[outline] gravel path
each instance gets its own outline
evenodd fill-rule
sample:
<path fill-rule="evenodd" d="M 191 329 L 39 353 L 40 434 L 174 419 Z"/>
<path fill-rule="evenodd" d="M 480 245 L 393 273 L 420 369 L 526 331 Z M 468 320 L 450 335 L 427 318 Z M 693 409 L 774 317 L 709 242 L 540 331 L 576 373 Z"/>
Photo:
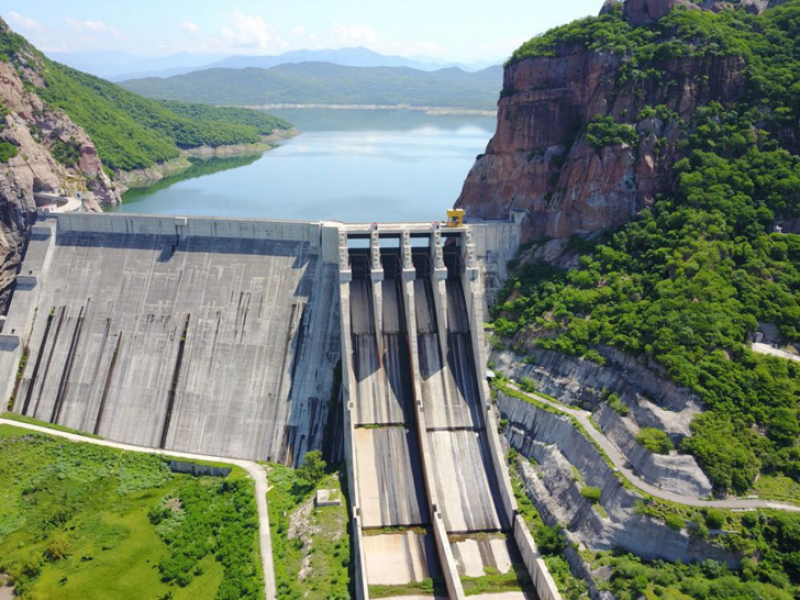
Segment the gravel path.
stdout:
<path fill-rule="evenodd" d="M 259 518 L 259 535 L 261 556 L 265 582 L 265 600 L 275 600 L 276 590 L 267 504 L 266 498 L 267 488 L 267 480 L 266 473 L 263 467 L 252 461 L 172 451 L 167 451 L 160 449 L 142 447 L 92 438 L 35 425 L 0 418 L 0 423 L 18 428 L 25 429 L 67 439 L 71 441 L 92 444 L 100 446 L 134 452 L 163 455 L 178 458 L 216 462 L 221 462 L 243 468 L 255 482 L 257 507 Z"/>
<path fill-rule="evenodd" d="M 583 427 L 593 441 L 597 443 L 608 456 L 614 466 L 628 481 L 641 490 L 654 497 L 680 504 L 697 507 L 711 507 L 736 510 L 761 509 L 773 509 L 800 512 L 800 506 L 782 502 L 771 501 L 756 499 L 739 499 L 709 500 L 687 496 L 664 490 L 645 481 L 632 470 L 628 461 L 606 436 L 596 429 L 595 425 L 590 419 L 592 413 L 579 409 L 571 408 L 543 397 L 537 394 L 525 392 L 515 384 L 508 381 L 507 385 L 517 392 L 556 409 L 563 413 L 574 416 Z"/>

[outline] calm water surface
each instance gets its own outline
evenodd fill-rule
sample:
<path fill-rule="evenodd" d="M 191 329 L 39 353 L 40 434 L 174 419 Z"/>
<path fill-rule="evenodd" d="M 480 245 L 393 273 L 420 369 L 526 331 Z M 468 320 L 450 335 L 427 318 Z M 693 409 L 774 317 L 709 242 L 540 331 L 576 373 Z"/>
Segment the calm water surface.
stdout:
<path fill-rule="evenodd" d="M 285 110 L 272 112 L 291 121 L 302 133 L 261 156 L 253 157 L 199 161 L 188 171 L 143 190 L 133 190 L 125 194 L 120 211 L 134 213 L 195 215 L 308 220 L 338 220 L 347 222 L 441 220 L 458 195 L 464 180 L 477 155 L 483 151 L 496 126 L 494 117 L 466 116 L 431 116 L 411 111 L 363 111 Z"/>

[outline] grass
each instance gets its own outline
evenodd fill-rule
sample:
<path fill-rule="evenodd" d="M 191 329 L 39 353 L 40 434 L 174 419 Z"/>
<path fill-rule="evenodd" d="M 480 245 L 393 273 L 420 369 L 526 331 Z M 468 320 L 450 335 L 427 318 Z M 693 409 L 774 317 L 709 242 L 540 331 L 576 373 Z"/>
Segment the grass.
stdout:
<path fill-rule="evenodd" d="M 254 598 L 245 589 L 248 585 L 262 590 L 256 520 L 253 528 L 254 500 L 252 483 L 174 474 L 168 468 L 168 458 L 147 454 L 129 453 L 88 444 L 72 442 L 8 425 L 0 425 L 0 560 L 0 570 L 8 574 L 22 597 L 31 599 L 88 600 L 138 599 L 147 600 L 214 600 L 223 586 L 240 591 L 239 597 Z M 185 586 L 165 582 L 160 567 L 166 562 L 197 550 L 196 541 L 182 524 L 200 514 L 195 524 L 211 547 L 207 552 L 194 553 L 190 577 Z M 180 498 L 169 535 L 153 523 L 152 514 L 167 498 Z M 235 553 L 223 532 L 209 529 L 206 523 L 225 519 L 227 530 L 238 532 Z M 246 578 L 248 584 L 236 589 L 236 580 Z"/>
<path fill-rule="evenodd" d="M 500 573 L 496 568 L 484 567 L 486 574 L 480 577 L 472 577 L 464 576 L 460 577 L 466 596 L 524 590 L 533 593 L 535 589 L 524 565 L 516 564 L 506 573 Z"/>
<path fill-rule="evenodd" d="M 770 476 L 762 475 L 757 480 L 755 486 L 755 490 L 759 497 L 766 500 L 770 500 L 790 502 L 796 504 L 800 504 L 800 483 L 786 476 Z"/>
<path fill-rule="evenodd" d="M 306 481 L 302 472 L 280 465 L 269 465 L 268 478 L 271 486 L 267 496 L 268 501 L 278 597 L 282 599 L 326 600 L 349 599 L 351 575 L 350 524 L 347 496 L 343 491 L 344 475 L 337 472 L 326 473 L 316 482 Z M 334 489 L 340 493 L 342 505 L 316 508 L 313 503 L 316 489 Z"/>
<path fill-rule="evenodd" d="M 443 578 L 428 578 L 419 582 L 410 582 L 404 585 L 369 585 L 368 590 L 369 598 L 387 598 L 400 596 L 419 595 L 429 596 L 440 595 L 447 596 L 446 584 Z"/>
<path fill-rule="evenodd" d="M 100 436 L 67 427 L 38 420 L 34 418 L 11 412 L 1 414 L 3 419 L 39 426 L 58 431 L 82 436 L 95 439 L 104 439 Z"/>

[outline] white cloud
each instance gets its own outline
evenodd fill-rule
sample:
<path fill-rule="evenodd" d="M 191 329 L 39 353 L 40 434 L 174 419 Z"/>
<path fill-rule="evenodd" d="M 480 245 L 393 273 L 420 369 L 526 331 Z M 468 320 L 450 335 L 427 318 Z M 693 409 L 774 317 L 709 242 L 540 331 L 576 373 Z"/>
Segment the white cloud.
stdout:
<path fill-rule="evenodd" d="M 223 27 L 222 32 L 223 42 L 228 45 L 241 48 L 251 48 L 265 50 L 275 50 L 287 48 L 288 44 L 282 39 L 273 26 L 265 22 L 261 16 L 249 16 L 238 10 L 226 15 L 232 22 L 232 27 Z"/>
<path fill-rule="evenodd" d="M 333 35 L 334 43 L 343 46 L 376 46 L 378 43 L 378 36 L 370 26 L 357 23 L 348 24 L 344 24 L 336 22 L 333 27 Z"/>
<path fill-rule="evenodd" d="M 21 27 L 25 28 L 29 30 L 42 31 L 44 30 L 43 26 L 40 23 L 33 19 L 25 17 L 13 11 L 9 12 L 9 19 Z"/>
<path fill-rule="evenodd" d="M 96 34 L 107 35 L 119 39 L 124 39 L 116 27 L 110 26 L 103 22 L 99 21 L 77 21 L 67 18 L 66 21 L 73 29 L 80 33 Z"/>
<path fill-rule="evenodd" d="M 189 21 L 185 21 L 180 24 L 180 26 L 182 29 L 191 33 L 197 33 L 198 29 L 198 27 L 196 23 Z"/>
<path fill-rule="evenodd" d="M 307 31 L 305 27 L 301 26 L 297 26 L 291 29 L 291 33 L 296 36 L 303 36 L 307 35 Z"/>

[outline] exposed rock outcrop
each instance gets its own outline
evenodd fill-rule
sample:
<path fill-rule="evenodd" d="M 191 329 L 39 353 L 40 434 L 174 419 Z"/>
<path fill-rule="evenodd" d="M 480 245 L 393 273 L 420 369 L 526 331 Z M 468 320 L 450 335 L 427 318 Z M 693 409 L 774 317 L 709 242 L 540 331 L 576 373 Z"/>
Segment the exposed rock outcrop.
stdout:
<path fill-rule="evenodd" d="M 36 70 L 25 66 L 36 57 L 18 54 L 11 63 L 0 61 L 0 103 L 5 109 L 5 115 L 0 118 L 0 141 L 16 147 L 16 155 L 0 165 L 0 275 L 0 312 L 5 312 L 11 291 L 11 287 L 25 247 L 26 234 L 36 217 L 35 192 L 63 193 L 81 189 L 87 196 L 86 209 L 99 211 L 99 203 L 119 203 L 119 194 L 104 171 L 94 145 L 84 130 L 73 123 L 63 112 L 50 109 L 31 88 L 26 88 L 19 74 L 20 70 L 26 73 L 27 80 L 36 83 Z M 56 146 L 72 149 L 71 167 L 64 165 L 54 158 L 53 151 Z M 7 27 L 0 20 L 0 28 Z"/>
<path fill-rule="evenodd" d="M 643 107 L 662 105 L 687 120 L 696 108 L 713 100 L 728 104 L 744 93 L 743 59 L 733 56 L 668 58 L 660 67 L 664 74 L 657 79 L 637 80 L 624 71 L 630 56 L 607 51 L 594 51 L 579 43 L 565 43 L 555 49 L 552 56 L 531 57 L 510 64 L 505 68 L 503 92 L 499 101 L 496 133 L 469 173 L 456 205 L 465 208 L 472 219 L 507 219 L 513 209 L 525 212 L 525 236 L 530 240 L 561 238 L 589 234 L 628 222 L 640 210 L 653 204 L 657 192 L 667 192 L 673 184 L 672 167 L 681 156 L 677 144 L 681 132 L 675 120 L 665 123 L 659 119 L 635 120 Z M 626 144 L 597 148 L 587 140 L 586 126 L 599 115 L 636 125 L 641 142 L 636 149 Z M 664 16 L 678 5 L 693 11 L 701 8 L 688 0 L 628 0 L 624 5 L 624 18 L 634 25 L 645 25 Z M 616 2 L 607 2 L 603 11 L 621 10 Z"/>
<path fill-rule="evenodd" d="M 585 359 L 580 359 L 533 347 L 527 351 L 532 358 L 523 362 L 508 351 L 495 351 L 490 356 L 498 369 L 517 382 L 528 376 L 540 391 L 558 398 L 562 402 L 593 410 L 599 407 L 603 390 L 607 393 L 615 393 L 630 410 L 637 427 L 655 427 L 665 430 L 677 444 L 689 431 L 689 425 L 693 416 L 701 410 L 701 402 L 694 393 L 673 383 L 661 375 L 655 365 L 642 365 L 633 358 L 610 348 L 598 349 L 609 361 L 605 367 Z"/>
<path fill-rule="evenodd" d="M 706 498 L 712 495 L 712 485 L 693 456 L 672 452 L 668 455 L 654 454 L 636 442 L 636 435 L 640 429 L 632 418 L 619 415 L 605 402 L 598 407 L 592 418 L 601 428 L 603 432 L 628 460 L 637 473 L 646 481 L 651 482 L 666 490 L 690 497 Z"/>
<path fill-rule="evenodd" d="M 524 465 L 526 490 L 537 506 L 545 521 L 550 524 L 560 523 L 566 527 L 569 537 L 593 550 L 625 549 L 645 558 L 690 561 L 710 558 L 736 565 L 739 558 L 696 536 L 689 534 L 687 530 L 675 531 L 656 519 L 635 513 L 635 505 L 642 500 L 640 495 L 624 487 L 596 449 L 564 418 L 539 409 L 533 405 L 499 393 L 498 406 L 509 423 L 505 432 L 510 444 L 523 456 L 535 458 L 539 466 L 537 474 L 530 465 Z M 573 466 L 577 468 L 586 485 L 602 489 L 600 504 L 609 516 L 604 518 L 581 494 L 581 483 L 573 474 Z"/>

